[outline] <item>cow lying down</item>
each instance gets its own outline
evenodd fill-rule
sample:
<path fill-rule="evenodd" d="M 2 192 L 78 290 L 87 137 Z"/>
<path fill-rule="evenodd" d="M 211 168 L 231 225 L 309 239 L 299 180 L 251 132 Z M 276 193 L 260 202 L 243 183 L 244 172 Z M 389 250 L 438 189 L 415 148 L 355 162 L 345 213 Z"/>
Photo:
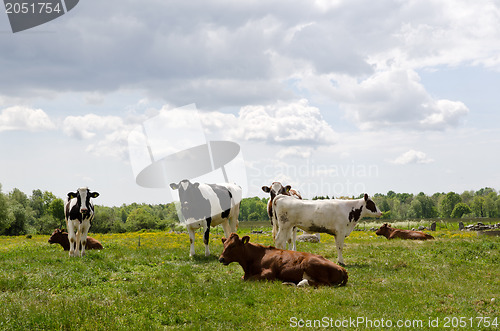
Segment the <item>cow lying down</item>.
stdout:
<path fill-rule="evenodd" d="M 240 239 L 237 234 L 232 233 L 228 239 L 222 238 L 224 249 L 218 261 L 226 265 L 235 262 L 239 263 L 244 271 L 243 280 L 278 280 L 295 284 L 298 286 L 310 286 L 324 285 L 331 286 L 335 285 L 342 286 L 346 284 L 348 279 L 348 273 L 344 268 L 319 255 L 309 253 L 278 249 L 274 247 L 255 244 L 249 242 L 249 237 L 245 236 Z"/>
<path fill-rule="evenodd" d="M 69 251 L 70 250 L 70 246 L 67 232 L 63 232 L 59 229 L 55 229 L 48 241 L 50 244 L 57 243 L 61 245 L 64 249 L 65 251 Z M 86 249 L 103 249 L 103 247 L 101 243 L 97 240 L 91 237 L 87 236 L 86 247 Z"/>
<path fill-rule="evenodd" d="M 420 231 L 408 230 L 392 228 L 391 226 L 386 223 L 380 227 L 376 232 L 377 235 L 382 235 L 389 239 L 393 239 L 397 238 L 404 239 L 423 240 L 434 239 L 434 237 L 430 235 Z"/>

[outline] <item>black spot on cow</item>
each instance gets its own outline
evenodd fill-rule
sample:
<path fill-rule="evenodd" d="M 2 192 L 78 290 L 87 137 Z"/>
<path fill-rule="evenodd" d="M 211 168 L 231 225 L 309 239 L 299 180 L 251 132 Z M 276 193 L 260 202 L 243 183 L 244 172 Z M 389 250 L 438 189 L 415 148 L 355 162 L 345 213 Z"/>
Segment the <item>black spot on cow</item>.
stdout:
<path fill-rule="evenodd" d="M 372 212 L 375 213 L 377 212 L 377 208 L 375 204 L 372 200 L 367 200 L 366 203 L 366 208 Z"/>
<path fill-rule="evenodd" d="M 319 226 L 313 223 L 308 227 L 307 232 L 312 233 L 326 233 L 331 235 L 336 236 L 336 233 L 333 231 L 323 226 Z"/>
<path fill-rule="evenodd" d="M 214 184 L 208 184 L 213 190 L 217 196 L 218 199 L 220 203 L 222 211 L 221 217 L 224 218 L 228 218 L 231 210 L 232 195 L 231 193 L 226 187 Z"/>
<path fill-rule="evenodd" d="M 362 206 L 358 209 L 352 208 L 352 209 L 349 213 L 349 222 L 353 222 L 352 221 L 356 222 L 360 219 L 361 213 L 363 206 Z"/>
<path fill-rule="evenodd" d="M 211 217 L 208 217 L 206 220 L 207 224 L 207 228 L 204 234 L 204 241 L 205 245 L 208 245 L 209 241 L 210 228 L 211 224 Z"/>

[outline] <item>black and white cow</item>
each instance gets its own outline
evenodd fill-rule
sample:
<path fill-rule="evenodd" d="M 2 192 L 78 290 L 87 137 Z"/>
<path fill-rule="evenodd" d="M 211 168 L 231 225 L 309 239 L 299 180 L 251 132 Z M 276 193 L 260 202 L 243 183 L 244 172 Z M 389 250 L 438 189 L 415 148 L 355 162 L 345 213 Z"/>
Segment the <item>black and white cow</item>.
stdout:
<path fill-rule="evenodd" d="M 352 232 L 358 221 L 364 217 L 380 217 L 382 214 L 373 201 L 365 193 L 364 198 L 351 200 L 330 199 L 324 200 L 301 200 L 284 195 L 278 195 L 273 202 L 273 211 L 278 224 L 278 231 L 275 242 L 277 247 L 283 249 L 286 243 L 292 241 L 292 231 L 294 227 L 298 227 L 310 233 L 327 233 L 334 236 L 338 253 L 338 264 L 344 264 L 342 253 L 344 239 Z M 292 242 L 294 251 L 296 248 L 295 242 Z"/>
<path fill-rule="evenodd" d="M 91 198 L 97 198 L 99 193 L 90 191 L 87 187 L 83 187 L 74 192 L 68 192 L 64 209 L 69 241 L 70 245 L 69 256 L 81 256 L 85 255 L 85 248 L 87 239 L 87 235 L 92 221 L 94 217 L 94 207 Z"/>
<path fill-rule="evenodd" d="M 276 237 L 277 231 L 277 222 L 273 220 L 272 204 L 276 196 L 281 194 L 290 196 L 294 197 L 298 199 L 302 199 L 302 197 L 296 190 L 292 189 L 290 185 L 283 186 L 280 182 L 274 182 L 269 186 L 262 186 L 263 191 L 270 194 L 270 199 L 268 200 L 267 209 L 268 215 L 270 219 L 272 227 L 272 231 L 273 239 L 277 238 Z M 293 231 L 294 241 L 297 233 Z"/>
<path fill-rule="evenodd" d="M 174 190 L 178 190 L 182 216 L 185 220 L 190 239 L 190 257 L 195 254 L 194 244 L 195 236 L 195 230 L 202 226 L 204 230 L 205 255 L 209 257 L 210 253 L 208 244 L 209 238 L 210 226 L 214 227 L 221 224 L 223 228 L 225 236 L 229 237 L 232 232 L 236 232 L 238 220 L 242 191 L 241 187 L 235 184 L 214 184 L 192 183 L 188 180 L 182 180 L 177 184 L 171 182 L 170 187 Z"/>

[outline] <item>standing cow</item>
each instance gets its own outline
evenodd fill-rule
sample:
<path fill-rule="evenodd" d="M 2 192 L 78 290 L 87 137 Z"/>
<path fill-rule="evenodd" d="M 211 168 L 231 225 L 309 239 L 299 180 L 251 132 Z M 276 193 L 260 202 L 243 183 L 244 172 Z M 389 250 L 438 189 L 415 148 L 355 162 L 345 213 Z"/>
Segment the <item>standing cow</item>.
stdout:
<path fill-rule="evenodd" d="M 271 221 L 273 238 L 274 239 L 276 238 L 277 230 L 277 222 L 273 221 L 273 217 L 272 204 L 276 196 L 281 194 L 290 196 L 294 197 L 298 199 L 302 199 L 301 195 L 289 185 L 284 186 L 279 182 L 274 182 L 269 186 L 262 186 L 262 190 L 267 193 L 270 193 L 270 199 L 268 200 L 267 209 L 268 215 Z M 295 241 L 296 233 L 294 230 L 293 235 Z"/>
<path fill-rule="evenodd" d="M 87 236 L 92 221 L 94 217 L 94 205 L 90 198 L 97 198 L 99 193 L 90 191 L 87 187 L 83 187 L 74 192 L 68 192 L 64 210 L 70 246 L 69 252 L 69 256 L 81 256 L 85 255 L 85 251 Z"/>
<path fill-rule="evenodd" d="M 174 190 L 178 190 L 181 207 L 181 213 L 185 220 L 190 239 L 190 257 L 195 254 L 194 244 L 195 236 L 195 230 L 202 226 L 204 230 L 205 255 L 209 257 L 210 253 L 208 244 L 209 238 L 210 226 L 214 227 L 221 224 L 223 228 L 226 238 L 237 229 L 240 203 L 242 196 L 242 190 L 240 186 L 233 184 L 208 184 L 192 183 L 188 180 L 182 180 L 177 184 L 171 182 L 170 187 Z"/>
<path fill-rule="evenodd" d="M 365 193 L 364 198 L 352 200 L 341 200 L 337 199 L 325 200 L 300 200 L 284 195 L 280 195 L 275 198 L 273 204 L 273 209 L 278 225 L 278 231 L 275 242 L 277 247 L 283 249 L 286 243 L 292 241 L 292 228 L 297 227 L 311 233 L 327 233 L 334 236 L 338 253 L 338 263 L 344 265 L 342 253 L 344 240 L 352 231 L 360 219 L 371 216 L 380 217 L 382 214 L 373 201 Z M 296 249 L 295 241 L 293 241 L 293 250 Z"/>

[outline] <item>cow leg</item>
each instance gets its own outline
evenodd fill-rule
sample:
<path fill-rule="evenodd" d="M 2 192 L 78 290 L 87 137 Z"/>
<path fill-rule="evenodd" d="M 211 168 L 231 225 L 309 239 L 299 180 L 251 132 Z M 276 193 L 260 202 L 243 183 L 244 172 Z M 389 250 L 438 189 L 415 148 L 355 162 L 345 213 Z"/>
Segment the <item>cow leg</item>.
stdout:
<path fill-rule="evenodd" d="M 290 234 L 288 235 L 288 239 L 286 243 L 286 248 L 290 250 L 296 251 L 296 231 L 297 233 L 296 227 L 293 227 Z"/>
<path fill-rule="evenodd" d="M 236 232 L 236 230 L 231 228 L 229 224 L 229 220 L 225 220 L 225 221 L 221 223 L 224 233 L 225 238 L 229 238 L 229 237 L 232 232 Z"/>
<path fill-rule="evenodd" d="M 190 256 L 194 256 L 195 254 L 194 244 L 195 236 L 195 229 L 192 227 L 188 225 L 187 228 L 189 234 L 190 242 Z"/>
<path fill-rule="evenodd" d="M 275 243 L 276 247 L 280 249 L 285 249 L 286 243 L 287 243 L 290 231 L 289 229 L 284 229 L 284 226 L 280 227 L 278 227 L 278 231 L 276 236 Z"/>
<path fill-rule="evenodd" d="M 83 256 L 85 255 L 85 251 L 87 239 L 88 232 L 90 227 L 90 223 L 87 219 L 86 221 L 83 221 L 80 227 L 80 229 L 81 235 L 79 243 L 80 247 L 80 255 Z"/>
<path fill-rule="evenodd" d="M 209 256 L 210 255 L 209 246 L 209 238 L 211 222 L 211 217 L 209 217 L 206 219 L 206 223 L 204 225 L 204 236 L 205 252 L 205 256 Z"/>
<path fill-rule="evenodd" d="M 229 235 L 234 232 L 235 233 L 236 233 L 238 225 L 239 208 L 239 204 L 235 206 L 234 206 L 230 214 L 228 219 L 228 223 L 230 228 L 230 231 L 226 238 L 229 238 Z"/>
<path fill-rule="evenodd" d="M 273 240 L 276 241 L 278 229 L 278 225 L 276 220 L 273 221 L 273 220 L 271 217 L 272 229 Z"/>
<path fill-rule="evenodd" d="M 70 247 L 69 251 L 69 255 L 70 257 L 75 256 L 75 252 L 77 241 L 76 243 L 76 238 L 75 231 L 76 233 L 75 227 L 72 221 L 68 221 L 67 223 L 68 237 Z"/>
<path fill-rule="evenodd" d="M 78 225 L 78 231 L 76 233 L 75 247 L 74 256 L 81 256 L 80 249 L 81 233 L 81 227 L 82 226 Z"/>
<path fill-rule="evenodd" d="M 341 235 L 337 235 L 335 236 L 335 240 L 338 256 L 338 264 L 344 266 L 345 266 L 342 254 L 344 242 L 345 237 Z"/>

